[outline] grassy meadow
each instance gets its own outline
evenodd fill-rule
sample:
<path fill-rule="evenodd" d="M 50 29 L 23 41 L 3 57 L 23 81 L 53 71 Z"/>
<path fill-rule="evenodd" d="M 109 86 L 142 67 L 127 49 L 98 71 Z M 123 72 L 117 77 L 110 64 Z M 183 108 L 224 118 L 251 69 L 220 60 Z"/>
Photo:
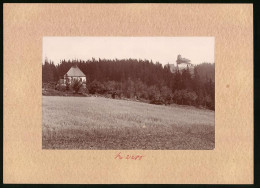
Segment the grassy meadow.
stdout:
<path fill-rule="evenodd" d="M 156 105 L 138 102 L 97 97 L 72 97 L 50 96 L 42 96 L 42 145 L 43 149 L 92 149 L 98 150 L 107 149 L 115 150 L 132 149 L 137 149 L 162 150 L 167 149 L 172 150 L 177 149 L 181 150 L 202 149 L 214 149 L 215 143 L 215 130 L 214 121 L 215 115 L 214 111 L 202 109 L 198 109 L 194 107 L 174 105 L 170 106 Z"/>

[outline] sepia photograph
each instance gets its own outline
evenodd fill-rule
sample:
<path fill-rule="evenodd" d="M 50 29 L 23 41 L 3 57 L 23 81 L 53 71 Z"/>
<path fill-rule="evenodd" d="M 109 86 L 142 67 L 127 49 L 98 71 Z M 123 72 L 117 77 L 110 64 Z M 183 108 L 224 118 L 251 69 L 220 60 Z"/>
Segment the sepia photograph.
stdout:
<path fill-rule="evenodd" d="M 215 64 L 214 53 L 215 37 L 209 37 L 43 37 L 42 66 L 42 149 L 75 150 L 213 150 L 215 146 Z"/>
<path fill-rule="evenodd" d="M 3 155 L 3 184 L 87 184 L 130 184 L 223 185 L 254 184 L 254 176 L 254 67 L 254 26 L 255 6 L 251 3 L 185 3 L 3 3 L 3 10 Z"/>

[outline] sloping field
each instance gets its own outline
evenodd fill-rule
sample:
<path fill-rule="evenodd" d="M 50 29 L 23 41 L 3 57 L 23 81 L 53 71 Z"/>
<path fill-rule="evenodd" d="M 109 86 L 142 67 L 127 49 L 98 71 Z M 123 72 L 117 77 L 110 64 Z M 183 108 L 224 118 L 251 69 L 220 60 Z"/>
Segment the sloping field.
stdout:
<path fill-rule="evenodd" d="M 215 141 L 214 111 L 198 109 L 193 107 L 179 106 L 178 105 L 172 106 L 155 105 L 131 101 L 110 99 L 98 97 L 71 97 L 49 96 L 43 96 L 42 101 L 42 135 L 42 145 L 43 149 L 109 149 L 113 150 L 124 149 L 148 149 L 152 150 L 165 149 L 214 149 Z"/>

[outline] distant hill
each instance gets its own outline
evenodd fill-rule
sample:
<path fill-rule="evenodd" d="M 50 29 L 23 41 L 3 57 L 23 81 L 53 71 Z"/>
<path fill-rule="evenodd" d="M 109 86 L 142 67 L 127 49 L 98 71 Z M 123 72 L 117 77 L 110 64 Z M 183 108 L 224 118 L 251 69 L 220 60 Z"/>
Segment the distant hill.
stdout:
<path fill-rule="evenodd" d="M 178 68 L 177 66 L 173 64 L 169 64 L 171 72 L 173 73 L 178 69 L 180 71 L 184 70 L 182 69 L 187 69 L 187 66 L 185 65 L 178 65 Z M 194 66 L 190 67 L 189 66 L 190 73 L 193 74 L 194 72 Z"/>
<path fill-rule="evenodd" d="M 201 80 L 205 82 L 206 80 L 211 79 L 214 83 L 215 79 L 215 63 L 202 63 L 189 68 L 191 74 L 194 75 L 194 70 L 196 69 L 197 72 L 201 79 Z M 177 66 L 174 64 L 169 64 L 170 68 L 170 71 L 173 73 L 175 73 L 177 69 Z M 186 69 L 188 68 L 185 66 L 178 66 L 179 71 L 183 71 L 181 70 Z"/>
<path fill-rule="evenodd" d="M 201 80 L 204 82 L 210 79 L 214 82 L 215 82 L 215 63 L 211 64 L 213 63 L 201 63 L 203 64 L 196 65 L 195 68 L 197 71 L 198 75 L 199 75 Z"/>
<path fill-rule="evenodd" d="M 176 66 L 173 64 L 169 64 L 170 70 L 173 74 L 174 73 L 176 69 Z"/>

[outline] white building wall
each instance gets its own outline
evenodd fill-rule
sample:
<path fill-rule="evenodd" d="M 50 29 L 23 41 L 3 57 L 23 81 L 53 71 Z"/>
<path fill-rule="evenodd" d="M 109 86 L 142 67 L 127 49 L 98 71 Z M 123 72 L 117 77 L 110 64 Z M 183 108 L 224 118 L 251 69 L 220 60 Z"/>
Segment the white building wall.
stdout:
<path fill-rule="evenodd" d="M 68 77 L 69 83 L 73 83 L 71 82 L 75 79 L 79 80 L 83 82 L 86 82 L 86 77 Z M 66 82 L 66 78 L 64 78 L 64 82 Z"/>

